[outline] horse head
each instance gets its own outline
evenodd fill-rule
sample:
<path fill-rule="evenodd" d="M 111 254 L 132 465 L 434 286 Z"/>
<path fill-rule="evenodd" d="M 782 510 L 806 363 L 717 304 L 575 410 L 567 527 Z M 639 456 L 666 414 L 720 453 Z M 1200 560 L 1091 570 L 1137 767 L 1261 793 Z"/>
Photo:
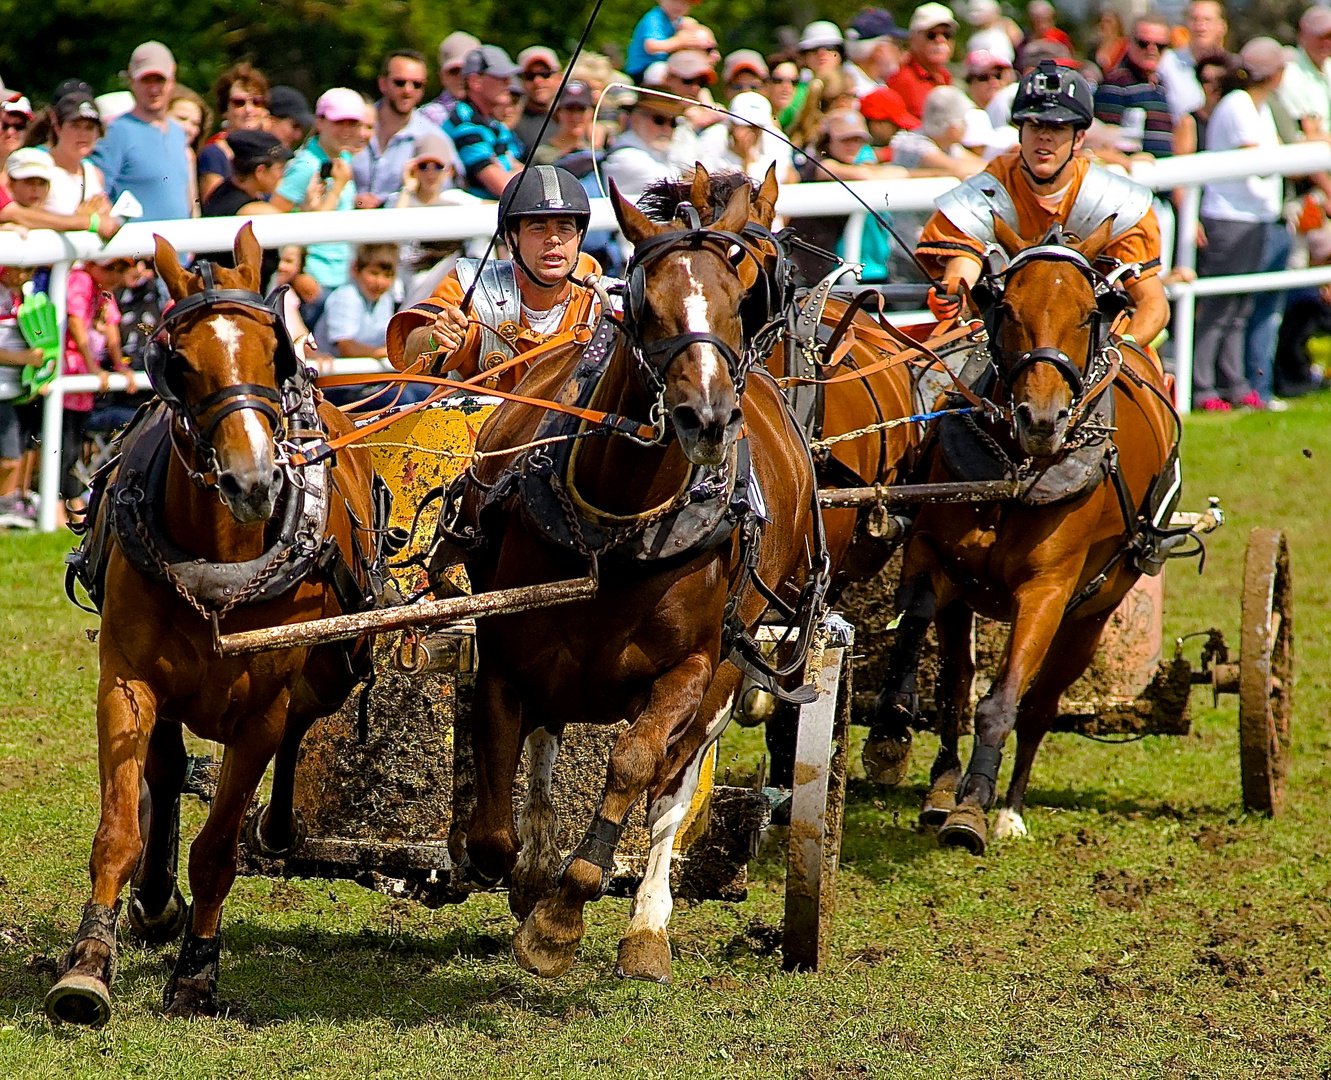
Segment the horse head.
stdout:
<path fill-rule="evenodd" d="M 710 225 L 702 225 L 698 217 L 668 225 L 653 223 L 611 184 L 612 203 L 623 234 L 636 248 L 629 270 L 625 322 L 638 355 L 646 386 L 672 421 L 683 452 L 693 464 L 720 465 L 739 434 L 744 419 L 739 400 L 745 368 L 741 305 L 758 274 L 753 245 L 737 236 L 749 220 L 751 189 L 746 185 L 738 186 L 721 214 Z"/>
<path fill-rule="evenodd" d="M 1067 245 L 1059 234 L 1028 244 L 995 214 L 995 237 L 1011 259 L 1002 285 L 994 290 L 994 358 L 1011 397 L 1013 428 L 1023 452 L 1033 458 L 1047 458 L 1060 452 L 1075 408 L 1082 402 L 1087 364 L 1101 344 L 1101 315 L 1095 283 L 1098 276 L 1092 265 L 1110 239 L 1113 218 L 1107 219 L 1082 242 Z"/>
<path fill-rule="evenodd" d="M 239 232 L 234 245 L 235 269 L 203 265 L 200 271 L 185 271 L 172 244 L 160 235 L 156 235 L 156 268 L 174 301 L 165 313 L 148 367 L 156 389 L 177 414 L 177 422 L 193 442 L 200 473 L 212 472 L 217 493 L 239 523 L 252 524 L 270 519 L 283 484 L 283 472 L 277 461 L 276 438 L 281 426 L 281 390 L 295 363 L 279 315 L 265 305 L 259 293 L 261 250 L 248 221 Z"/>

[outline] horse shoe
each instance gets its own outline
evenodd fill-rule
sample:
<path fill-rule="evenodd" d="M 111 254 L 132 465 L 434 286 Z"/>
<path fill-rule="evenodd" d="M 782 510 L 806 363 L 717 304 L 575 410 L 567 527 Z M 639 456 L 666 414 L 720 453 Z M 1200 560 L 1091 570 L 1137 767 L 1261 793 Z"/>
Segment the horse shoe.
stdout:
<path fill-rule="evenodd" d="M 919 824 L 926 828 L 938 829 L 945 824 L 950 814 L 957 808 L 956 789 L 958 778 L 954 773 L 949 776 L 944 776 L 933 782 L 924 800 L 919 816 Z"/>
<path fill-rule="evenodd" d="M 188 913 L 188 907 L 177 884 L 173 883 L 172 895 L 163 909 L 154 916 L 147 912 L 137 891 L 131 893 L 127 918 L 130 930 L 138 941 L 145 946 L 163 945 L 177 939 L 184 930 Z"/>
<path fill-rule="evenodd" d="M 960 847 L 977 856 L 983 855 L 987 846 L 988 830 L 986 813 L 981 807 L 972 803 L 966 803 L 959 806 L 948 815 L 938 834 L 939 843 L 945 846 Z"/>

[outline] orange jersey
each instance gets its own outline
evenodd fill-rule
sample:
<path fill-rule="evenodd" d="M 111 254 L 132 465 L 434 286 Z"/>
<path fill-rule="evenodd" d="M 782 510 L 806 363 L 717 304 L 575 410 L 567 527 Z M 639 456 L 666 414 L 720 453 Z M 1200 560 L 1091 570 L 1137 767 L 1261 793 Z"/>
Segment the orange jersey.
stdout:
<path fill-rule="evenodd" d="M 1079 156 L 1068 166 L 1072 178 L 1058 203 L 1051 208 L 1041 203 L 1021 172 L 1019 151 L 1012 151 L 993 160 L 981 176 L 995 176 L 1011 197 L 1017 216 L 1015 231 L 1027 242 L 1039 241 L 1054 222 L 1067 223 L 1083 182 L 1092 166 L 1090 160 Z M 985 252 L 984 244 L 961 229 L 940 210 L 935 212 L 924 228 L 915 252 L 934 276 L 939 277 L 948 259 L 968 253 L 983 263 Z M 1160 232 L 1154 209 L 1148 209 L 1141 220 L 1110 241 L 1102 255 L 1127 263 L 1141 263 L 1140 273 L 1126 280 L 1141 280 L 1158 274 L 1160 267 Z"/>
<path fill-rule="evenodd" d="M 395 314 L 389 324 L 386 343 L 389 360 L 398 371 L 407 369 L 417 358 L 404 356 L 407 338 L 417 328 L 431 325 L 445 304 L 460 308 L 466 291 L 454 269 L 440 283 L 429 298 Z M 519 303 L 515 303 L 517 318 L 504 320 L 492 328 L 515 355 L 529 351 L 557 334 L 591 322 L 596 314 L 598 303 L 594 290 L 575 283 L 557 328 L 550 334 L 539 333 L 530 327 Z M 461 378 L 467 379 L 510 359 L 510 354 L 499 349 L 492 336 L 487 344 L 484 329 L 474 321 L 469 327 L 461 346 L 447 357 L 439 368 L 440 372 L 458 372 Z M 527 370 L 527 364 L 518 364 L 496 375 L 494 386 L 510 392 Z M 579 279 L 602 273 L 599 264 L 587 254 L 580 253 L 574 276 Z"/>

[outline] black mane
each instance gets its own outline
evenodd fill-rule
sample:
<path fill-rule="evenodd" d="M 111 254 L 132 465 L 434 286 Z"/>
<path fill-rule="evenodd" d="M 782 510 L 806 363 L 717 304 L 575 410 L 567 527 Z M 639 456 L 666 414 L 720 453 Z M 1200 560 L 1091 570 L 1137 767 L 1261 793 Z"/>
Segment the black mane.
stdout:
<path fill-rule="evenodd" d="M 676 220 L 679 207 L 692 201 L 691 178 L 687 177 L 678 181 L 662 180 L 649 184 L 636 206 L 652 221 L 658 224 L 669 224 Z M 748 186 L 752 195 L 758 194 L 758 185 L 744 173 L 739 172 L 711 173 L 708 195 L 709 206 L 696 208 L 704 224 L 716 221 L 723 213 L 734 193 L 742 186 Z"/>

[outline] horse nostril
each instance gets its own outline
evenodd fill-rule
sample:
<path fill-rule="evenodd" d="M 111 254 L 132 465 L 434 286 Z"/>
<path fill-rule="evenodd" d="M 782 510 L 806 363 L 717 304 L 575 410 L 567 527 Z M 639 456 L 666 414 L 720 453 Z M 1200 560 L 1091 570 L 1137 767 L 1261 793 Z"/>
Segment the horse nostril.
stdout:
<path fill-rule="evenodd" d="M 1029 425 L 1033 420 L 1033 410 L 1028 403 L 1022 403 L 1017 405 L 1014 411 L 1016 417 Z"/>
<path fill-rule="evenodd" d="M 275 467 L 272 472 L 271 485 L 273 491 L 280 491 L 283 481 L 283 470 L 279 467 Z"/>
<path fill-rule="evenodd" d="M 217 483 L 219 491 L 223 497 L 229 501 L 235 501 L 239 499 L 242 493 L 238 480 L 229 471 L 219 474 Z"/>
<path fill-rule="evenodd" d="M 686 435 L 695 435 L 701 431 L 702 422 L 695 408 L 689 405 L 678 405 L 672 411 L 672 418 L 677 431 Z"/>
<path fill-rule="evenodd" d="M 731 412 L 727 427 L 729 429 L 734 429 L 739 427 L 743 422 L 743 413 L 742 408 L 736 406 Z"/>

